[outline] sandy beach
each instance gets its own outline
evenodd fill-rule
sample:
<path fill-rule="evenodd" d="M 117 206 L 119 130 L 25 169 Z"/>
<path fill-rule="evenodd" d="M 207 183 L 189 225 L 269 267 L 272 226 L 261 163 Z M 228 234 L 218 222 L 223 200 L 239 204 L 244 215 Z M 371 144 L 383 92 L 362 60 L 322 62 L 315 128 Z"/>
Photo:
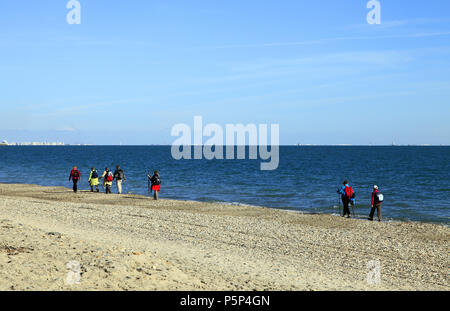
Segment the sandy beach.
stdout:
<path fill-rule="evenodd" d="M 76 194 L 67 188 L 26 185 L 0 184 L 0 290 L 449 290 L 449 251 L 450 229 L 446 226 L 413 222 L 372 222 L 329 215 L 304 215 L 299 213 L 256 207 L 167 200 L 155 201 L 145 196 L 80 192 Z M 373 260 L 380 263 L 380 282 L 372 285 L 367 282 L 368 262 Z M 66 264 L 74 261 L 79 263 L 79 284 L 67 281 L 71 271 Z"/>

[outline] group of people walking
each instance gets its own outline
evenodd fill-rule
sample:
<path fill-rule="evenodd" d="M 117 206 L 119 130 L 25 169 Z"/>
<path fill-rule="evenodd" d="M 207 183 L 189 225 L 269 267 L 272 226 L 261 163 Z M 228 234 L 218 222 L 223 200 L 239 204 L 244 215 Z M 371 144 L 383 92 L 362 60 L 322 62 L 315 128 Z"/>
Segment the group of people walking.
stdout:
<path fill-rule="evenodd" d="M 352 188 L 347 180 L 345 180 L 342 186 L 337 190 L 338 194 L 340 194 L 343 206 L 343 212 L 342 217 L 348 216 L 346 217 L 351 219 L 351 214 L 349 206 L 356 204 L 356 195 Z M 377 185 L 373 185 L 373 191 L 371 197 L 371 211 L 368 219 L 372 221 L 374 216 L 375 210 L 377 210 L 378 221 L 382 221 L 382 214 L 381 212 L 382 204 L 384 201 L 384 195 L 379 191 L 379 187 Z"/>
<path fill-rule="evenodd" d="M 90 192 L 99 192 L 99 180 L 103 180 L 103 185 L 105 189 L 105 194 L 110 194 L 112 193 L 111 189 L 113 185 L 113 181 L 116 181 L 117 190 L 118 194 L 122 194 L 122 187 L 124 182 L 126 182 L 126 177 L 124 172 L 118 164 L 114 172 L 107 167 L 105 169 L 102 175 L 99 175 L 95 167 L 92 167 L 89 176 L 88 181 L 90 188 Z M 149 180 L 152 185 L 151 190 L 154 191 L 154 198 L 157 199 L 158 197 L 158 193 L 160 190 L 161 184 L 161 180 L 158 171 L 155 171 L 153 176 L 147 175 Z M 82 174 L 75 165 L 71 171 L 69 177 L 69 181 L 73 181 L 73 191 L 76 193 L 78 190 L 78 184 L 81 179 Z"/>
<path fill-rule="evenodd" d="M 89 176 L 88 181 L 90 188 L 91 192 L 99 192 L 99 180 L 103 178 L 103 185 L 106 191 L 106 194 L 112 193 L 111 188 L 115 179 L 116 182 L 118 194 L 122 194 L 122 185 L 126 180 L 124 172 L 118 164 L 114 172 L 112 172 L 107 166 L 100 177 L 95 167 L 92 167 Z M 76 192 L 78 191 L 78 183 L 81 179 L 81 173 L 75 165 L 70 172 L 69 181 L 73 181 L 73 191 Z"/>
<path fill-rule="evenodd" d="M 116 182 L 118 194 L 122 194 L 122 184 L 127 181 L 124 172 L 118 164 L 114 172 L 112 172 L 107 166 L 102 174 L 101 177 L 93 166 L 91 169 L 88 180 L 91 192 L 99 192 L 99 180 L 102 179 L 106 194 L 110 194 L 114 179 Z M 343 212 L 342 217 L 351 218 L 350 205 L 356 205 L 356 194 L 346 179 L 343 184 L 337 191 L 341 198 L 343 206 Z M 383 194 L 379 190 L 378 186 L 374 184 L 371 200 L 371 211 L 368 219 L 372 221 L 374 216 L 375 210 L 377 210 L 378 221 L 382 221 L 382 216 L 381 209 L 384 198 Z M 158 171 L 154 171 L 153 176 L 147 173 L 149 191 L 153 192 L 155 201 L 157 200 L 161 185 L 161 179 Z M 76 194 L 78 190 L 78 184 L 81 179 L 81 173 L 75 165 L 70 172 L 69 181 L 73 181 L 73 190 Z"/>

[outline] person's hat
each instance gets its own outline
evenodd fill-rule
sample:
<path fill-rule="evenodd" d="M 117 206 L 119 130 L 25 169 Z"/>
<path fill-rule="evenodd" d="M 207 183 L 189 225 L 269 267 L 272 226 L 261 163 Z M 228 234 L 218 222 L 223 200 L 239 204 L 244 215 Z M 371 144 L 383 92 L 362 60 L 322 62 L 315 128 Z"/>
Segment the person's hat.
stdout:
<path fill-rule="evenodd" d="M 378 186 L 376 185 L 375 184 L 373 188 L 377 190 L 378 190 Z"/>

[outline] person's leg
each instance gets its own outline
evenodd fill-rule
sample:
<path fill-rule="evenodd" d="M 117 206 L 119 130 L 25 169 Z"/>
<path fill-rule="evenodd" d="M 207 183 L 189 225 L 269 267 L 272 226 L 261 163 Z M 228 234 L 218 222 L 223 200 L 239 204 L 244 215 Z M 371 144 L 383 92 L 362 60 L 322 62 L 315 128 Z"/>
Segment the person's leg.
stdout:
<path fill-rule="evenodd" d="M 99 192 L 99 186 L 98 185 L 94 186 L 96 187 L 96 192 Z"/>
<path fill-rule="evenodd" d="M 78 180 L 73 180 L 73 190 L 76 194 L 77 190 L 77 184 Z"/>
<path fill-rule="evenodd" d="M 373 218 L 376 206 L 375 206 L 371 208 L 371 211 L 369 216 L 369 220 L 373 220 Z"/>
<path fill-rule="evenodd" d="M 382 204 L 378 204 L 377 207 L 377 212 L 378 220 L 381 221 L 382 219 L 382 211 L 381 213 Z"/>
<path fill-rule="evenodd" d="M 122 192 L 122 180 L 116 180 L 117 184 L 118 192 L 118 194 L 121 194 Z"/>
<path fill-rule="evenodd" d="M 344 216 L 346 215 L 350 216 L 349 201 L 348 197 L 347 199 L 346 197 L 344 200 Z"/>
<path fill-rule="evenodd" d="M 347 198 L 343 197 L 342 199 L 343 207 L 343 215 L 341 216 L 346 216 L 347 214 L 348 206 L 348 202 Z"/>
<path fill-rule="evenodd" d="M 90 185 L 90 192 L 93 192 L 93 185 Z"/>

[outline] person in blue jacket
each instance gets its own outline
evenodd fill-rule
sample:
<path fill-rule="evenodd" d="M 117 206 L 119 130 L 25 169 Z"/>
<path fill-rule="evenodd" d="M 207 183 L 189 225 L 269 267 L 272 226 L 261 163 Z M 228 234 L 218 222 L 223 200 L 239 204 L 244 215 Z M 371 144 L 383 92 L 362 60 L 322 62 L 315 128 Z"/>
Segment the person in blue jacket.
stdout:
<path fill-rule="evenodd" d="M 339 190 L 337 192 L 342 195 L 341 196 L 342 202 L 344 207 L 343 209 L 343 213 L 342 217 L 344 217 L 348 214 L 347 218 L 351 218 L 351 215 L 349 207 L 350 199 L 352 198 L 353 194 L 353 190 L 349 185 L 349 183 L 346 179 L 343 184 Z"/>

